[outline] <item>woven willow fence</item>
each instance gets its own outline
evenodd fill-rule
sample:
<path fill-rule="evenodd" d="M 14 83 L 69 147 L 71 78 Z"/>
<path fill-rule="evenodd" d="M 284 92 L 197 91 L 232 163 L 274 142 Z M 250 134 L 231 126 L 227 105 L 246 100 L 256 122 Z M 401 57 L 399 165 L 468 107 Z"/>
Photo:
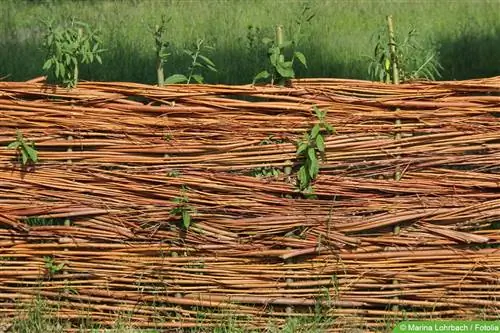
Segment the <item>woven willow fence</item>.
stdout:
<path fill-rule="evenodd" d="M 137 327 L 173 328 L 198 326 L 200 310 L 204 312 L 203 327 L 210 327 L 231 313 L 237 323 L 263 328 L 271 318 L 278 326 L 291 316 L 310 314 L 320 305 L 326 315 L 337 319 L 331 330 L 345 330 L 346 325 L 372 331 L 386 324 L 384 318 L 498 318 L 500 311 L 500 234 L 500 77 L 456 82 L 420 82 L 395 86 L 355 80 L 313 79 L 293 81 L 290 87 L 198 85 L 175 85 L 162 88 L 130 83 L 87 82 L 70 91 L 37 81 L 0 83 L 0 317 L 22 316 L 21 304 L 37 296 L 58 308 L 52 315 L 73 320 L 86 317 L 108 326 L 124 315 Z M 306 199 L 296 191 L 294 174 L 301 161 L 296 158 L 296 143 L 315 121 L 312 105 L 327 111 L 327 121 L 336 127 L 336 134 L 326 138 L 326 157 L 314 186 L 316 199 Z M 8 144 L 13 141 L 18 128 L 29 141 L 35 142 L 40 161 L 35 165 L 22 168 Z M 178 214 L 172 213 L 179 204 L 178 198 L 192 210 L 192 223 L 188 230 L 181 227 Z M 292 164 L 295 171 L 290 174 L 279 172 Z M 400 181 L 393 180 L 396 168 L 402 173 Z M 401 126 L 395 129 L 394 120 L 401 119 Z M 274 170 L 274 175 L 266 176 L 265 170 Z"/>

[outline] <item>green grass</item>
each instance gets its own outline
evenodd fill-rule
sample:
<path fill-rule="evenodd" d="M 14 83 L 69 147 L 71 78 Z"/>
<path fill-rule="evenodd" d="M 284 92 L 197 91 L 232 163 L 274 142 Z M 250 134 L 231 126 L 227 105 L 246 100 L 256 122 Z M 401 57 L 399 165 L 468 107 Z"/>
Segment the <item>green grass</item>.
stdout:
<path fill-rule="evenodd" d="M 8 328 L 10 333 L 38 333 L 51 332 L 56 333 L 63 332 L 70 328 L 76 329 L 79 332 L 100 332 L 129 333 L 134 332 L 139 333 L 154 333 L 162 331 L 162 329 L 139 329 L 135 327 L 133 322 L 127 318 L 126 314 L 119 318 L 111 328 L 105 328 L 100 325 L 93 322 L 91 317 L 86 318 L 82 318 L 77 322 L 72 323 L 68 320 L 58 319 L 54 315 L 58 308 L 49 305 L 42 297 L 37 297 L 32 301 L 22 305 L 21 309 L 23 314 L 11 321 L 0 322 Z M 335 319 L 325 316 L 318 307 L 312 316 L 308 316 L 290 317 L 283 326 L 279 327 L 270 319 L 267 327 L 263 330 L 252 329 L 245 325 L 237 324 L 235 317 L 228 313 L 223 313 L 224 317 L 218 325 L 209 329 L 203 324 L 204 312 L 200 312 L 199 326 L 193 328 L 179 329 L 173 331 L 180 333 L 205 333 L 209 332 L 218 333 L 255 333 L 259 332 L 276 333 L 297 333 L 301 332 L 314 333 L 320 333 L 335 325 Z M 211 312 L 210 308 L 202 310 Z"/>
<path fill-rule="evenodd" d="M 9 80 L 25 80 L 42 74 L 44 52 L 40 50 L 42 31 L 41 19 L 53 18 L 59 21 L 73 16 L 103 30 L 104 46 L 108 50 L 103 56 L 104 66 L 83 66 L 81 73 L 83 79 L 128 81 L 154 83 L 156 79 L 153 38 L 148 31 L 148 24 L 160 23 L 162 13 L 171 18 L 166 35 L 176 49 L 188 48 L 200 37 L 216 48 L 211 56 L 218 68 L 218 73 L 206 73 L 207 81 L 213 83 L 249 83 L 265 63 L 265 52 L 260 42 L 261 36 L 273 37 L 273 25 L 283 24 L 288 35 L 303 5 L 303 1 L 244 0 L 210 1 L 167 0 L 157 1 L 110 1 L 2 0 L 0 4 L 1 19 L 0 24 L 0 77 L 10 74 Z M 417 27 L 423 47 L 436 49 L 440 54 L 444 79 L 459 79 L 500 75 L 500 2 L 496 0 L 404 1 L 376 0 L 316 1 L 308 2 L 316 16 L 305 30 L 311 37 L 305 40 L 299 50 L 306 55 L 309 67 L 307 71 L 299 68 L 298 76 L 324 77 L 367 78 L 368 57 L 373 52 L 374 35 L 384 28 L 386 14 L 393 14 L 396 31 L 406 33 L 410 27 Z M 166 75 L 180 72 L 187 67 L 190 60 L 175 51 L 166 65 Z M 256 40 L 258 48 L 251 47 L 248 39 L 249 25 L 260 29 Z"/>
<path fill-rule="evenodd" d="M 193 308 L 197 313 L 197 326 L 192 328 L 176 329 L 170 329 L 169 331 L 180 333 L 254 333 L 262 332 L 269 333 L 321 333 L 331 329 L 339 329 L 346 332 L 364 332 L 367 328 L 362 317 L 350 316 L 342 316 L 336 317 L 332 316 L 334 309 L 322 306 L 318 303 L 315 307 L 310 309 L 309 315 L 290 316 L 280 325 L 276 324 L 278 318 L 268 317 L 265 328 L 257 329 L 251 329 L 252 318 L 224 311 L 220 311 L 208 308 Z M 26 303 L 17 303 L 18 311 L 15 319 L 0 318 L 0 332 L 6 331 L 13 333 L 43 333 L 48 332 L 55 333 L 64 332 L 70 329 L 77 332 L 150 333 L 156 333 L 166 331 L 162 328 L 154 329 L 140 329 L 135 326 L 130 313 L 120 313 L 117 319 L 112 327 L 105 327 L 94 321 L 90 315 L 84 311 L 79 313 L 79 317 L 71 320 L 58 318 L 54 315 L 60 310 L 64 314 L 64 301 L 50 303 L 40 295 L 31 300 Z M 412 320 L 405 316 L 403 311 L 403 317 L 381 316 L 378 322 L 378 328 L 371 327 L 370 331 L 381 333 L 392 332 L 394 326 L 402 320 Z M 477 314 L 469 318 L 454 318 L 457 320 L 491 320 L 492 309 L 478 309 Z M 207 326 L 204 321 L 211 315 L 219 314 L 220 322 L 215 326 Z M 154 322 L 163 323 L 160 312 L 152 317 Z M 440 318 L 433 315 L 432 320 L 439 320 Z M 406 313 L 413 312 L 412 308 L 408 308 Z M 484 314 L 490 313 L 489 319 Z M 430 320 L 422 318 L 421 320 Z"/>

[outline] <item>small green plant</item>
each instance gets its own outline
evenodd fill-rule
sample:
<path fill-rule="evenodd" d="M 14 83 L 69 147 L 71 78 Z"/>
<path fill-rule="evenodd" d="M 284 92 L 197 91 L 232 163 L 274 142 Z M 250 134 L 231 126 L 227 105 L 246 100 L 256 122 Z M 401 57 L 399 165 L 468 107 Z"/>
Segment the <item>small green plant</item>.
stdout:
<path fill-rule="evenodd" d="M 177 197 L 172 200 L 177 205 L 169 212 L 173 215 L 181 218 L 182 226 L 185 230 L 188 230 L 192 222 L 192 215 L 196 212 L 194 208 L 189 203 L 189 199 L 186 194 L 186 190 L 184 187 L 181 191 L 181 196 Z"/>
<path fill-rule="evenodd" d="M 179 74 L 175 74 L 166 79 L 164 83 L 168 84 L 181 83 L 185 83 L 189 84 L 193 80 L 200 84 L 204 82 L 204 78 L 200 71 L 207 70 L 214 72 L 217 72 L 216 66 L 210 58 L 202 52 L 213 50 L 213 47 L 207 45 L 203 39 L 198 39 L 193 50 L 187 49 L 183 50 L 183 53 L 187 55 L 191 58 L 191 63 L 188 68 L 187 75 Z"/>
<path fill-rule="evenodd" d="M 175 178 L 180 176 L 180 172 L 177 170 L 171 170 L 167 172 L 167 177 L 170 177 Z"/>
<path fill-rule="evenodd" d="M 18 159 L 23 167 L 29 164 L 34 164 L 38 162 L 38 153 L 33 142 L 29 142 L 24 138 L 23 134 L 20 130 L 16 130 L 16 140 L 10 143 L 7 147 L 9 149 L 16 149 L 18 155 Z"/>
<path fill-rule="evenodd" d="M 64 269 L 64 263 L 56 264 L 54 258 L 49 256 L 45 256 L 47 257 L 44 257 L 44 265 L 47 270 L 48 276 L 51 277 L 52 277 L 60 272 Z"/>
<path fill-rule="evenodd" d="M 255 168 L 251 170 L 250 175 L 254 177 L 261 178 L 265 178 L 272 177 L 276 178 L 277 176 L 278 178 L 281 173 L 281 172 L 278 168 L 271 166 L 265 166 L 263 167 Z"/>
<path fill-rule="evenodd" d="M 264 139 L 259 142 L 259 145 L 265 145 L 276 144 L 280 144 L 288 141 L 284 138 L 277 138 L 273 135 L 270 135 L 270 136 Z"/>
<path fill-rule="evenodd" d="M 294 63 L 296 59 L 298 61 L 307 69 L 307 64 L 305 55 L 301 52 L 297 51 L 300 41 L 305 36 L 302 32 L 302 28 L 305 23 L 310 22 L 315 15 L 310 13 L 310 8 L 305 5 L 298 19 L 296 20 L 297 28 L 291 40 L 284 40 L 283 26 L 279 25 L 276 28 L 275 39 L 267 38 L 263 38 L 262 41 L 267 48 L 267 53 L 269 61 L 268 68 L 260 72 L 254 77 L 253 84 L 254 84 L 259 80 L 271 79 L 271 85 L 276 82 L 280 85 L 284 85 L 287 80 L 295 78 Z M 290 60 L 286 60 L 287 54 L 292 54 L 287 58 Z"/>
<path fill-rule="evenodd" d="M 168 58 L 171 54 L 167 52 L 167 48 L 169 47 L 170 43 L 164 40 L 164 33 L 166 32 L 167 26 L 171 19 L 164 16 L 161 17 L 161 23 L 154 26 L 149 27 L 150 31 L 153 36 L 155 43 L 155 49 L 157 64 L 156 66 L 157 74 L 158 85 L 161 86 L 164 84 L 164 66 Z"/>
<path fill-rule="evenodd" d="M 28 226 L 47 226 L 60 225 L 64 225 L 64 219 L 59 218 L 59 219 L 48 218 L 44 218 L 35 216 L 31 216 L 33 217 L 26 218 L 21 221 L 25 222 Z"/>
<path fill-rule="evenodd" d="M 315 106 L 314 105 L 313 109 L 318 120 L 318 123 L 314 125 L 310 131 L 305 133 L 303 138 L 297 145 L 297 149 L 296 154 L 303 162 L 298 171 L 297 176 L 297 183 L 299 191 L 308 195 L 313 193 L 312 183 L 316 178 L 319 173 L 319 164 L 318 157 L 324 160 L 325 146 L 325 136 L 332 134 L 336 131 L 326 120 L 326 111 L 322 111 Z"/>
<path fill-rule="evenodd" d="M 419 79 L 427 79 L 434 80 L 441 76 L 440 71 L 443 67 L 439 64 L 437 53 L 433 50 L 426 50 L 420 46 L 417 40 L 417 30 L 411 29 L 403 39 L 399 36 L 395 36 L 395 43 L 391 45 L 389 35 L 387 32 L 377 34 L 377 41 L 370 62 L 368 69 L 368 74 L 373 81 L 378 81 L 388 83 L 393 83 L 393 67 L 397 66 L 400 80 L 404 82 Z M 392 57 L 390 47 L 394 46 L 396 52 Z"/>
<path fill-rule="evenodd" d="M 168 142 L 169 141 L 173 139 L 173 135 L 170 133 L 165 133 L 162 138 L 163 140 Z"/>
<path fill-rule="evenodd" d="M 19 316 L 13 320 L 12 325 L 8 331 L 18 333 L 42 333 L 46 332 L 61 333 L 65 331 L 64 323 L 54 317 L 55 309 L 47 304 L 40 296 L 38 296 L 28 304 L 23 304 L 26 312 L 26 316 Z"/>
<path fill-rule="evenodd" d="M 47 58 L 42 68 L 48 72 L 52 72 L 56 79 L 63 83 L 66 87 L 71 88 L 77 85 L 79 78 L 79 68 L 80 64 L 89 64 L 96 61 L 102 64 L 102 60 L 100 55 L 104 50 L 100 48 L 102 41 L 98 31 L 92 29 L 88 24 L 72 19 L 67 26 L 54 26 L 52 21 L 44 22 L 47 30 L 44 40 L 44 46 L 47 51 Z"/>

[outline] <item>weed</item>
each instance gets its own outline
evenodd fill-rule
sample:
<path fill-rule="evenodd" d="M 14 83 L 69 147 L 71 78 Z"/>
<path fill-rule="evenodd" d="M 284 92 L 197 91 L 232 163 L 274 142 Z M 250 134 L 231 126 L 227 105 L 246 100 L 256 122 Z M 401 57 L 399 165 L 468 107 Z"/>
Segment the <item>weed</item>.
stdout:
<path fill-rule="evenodd" d="M 172 170 L 167 172 L 167 177 L 171 177 L 175 178 L 180 176 L 180 172 L 177 170 Z"/>
<path fill-rule="evenodd" d="M 275 138 L 274 135 L 271 135 L 265 139 L 264 139 L 258 144 L 261 145 L 278 144 L 280 144 L 286 142 L 286 139 L 282 138 Z"/>
<path fill-rule="evenodd" d="M 64 327 L 59 321 L 51 316 L 52 309 L 50 309 L 46 303 L 40 297 L 36 297 L 26 310 L 26 315 L 27 316 L 15 319 L 10 330 L 11 332 L 22 333 L 39 333 L 52 332 L 56 333 L 60 332 L 64 332 Z"/>
<path fill-rule="evenodd" d="M 163 140 L 168 142 L 169 141 L 173 139 L 173 135 L 171 133 L 167 133 L 165 134 L 164 134 L 162 138 Z"/>
<path fill-rule="evenodd" d="M 178 83 L 185 83 L 189 84 L 193 80 L 200 84 L 204 82 L 204 78 L 198 70 L 209 70 L 213 72 L 218 72 L 215 65 L 210 58 L 201 52 L 213 50 L 214 48 L 205 44 L 205 40 L 199 38 L 195 44 L 194 50 L 186 49 L 182 52 L 187 55 L 191 58 L 191 63 L 188 68 L 188 72 L 187 76 L 182 74 L 175 74 L 166 79 L 165 83 L 169 84 Z"/>
<path fill-rule="evenodd" d="M 397 65 L 400 81 L 408 81 L 423 78 L 433 80 L 440 77 L 440 71 L 442 68 L 439 62 L 436 52 L 432 50 L 426 50 L 417 43 L 417 33 L 416 29 L 411 29 L 403 39 L 395 35 L 395 43 L 391 45 L 388 33 L 378 33 L 377 40 L 369 66 L 368 71 L 370 78 L 374 81 L 389 83 L 393 82 L 393 67 Z M 391 57 L 391 46 L 395 47 L 395 54 Z"/>
<path fill-rule="evenodd" d="M 181 196 L 174 198 L 173 202 L 177 204 L 170 212 L 173 216 L 180 216 L 182 223 L 183 229 L 188 230 L 192 222 L 192 216 L 195 212 L 195 208 L 188 204 L 189 200 L 188 196 L 185 194 L 186 190 L 184 187 L 181 191 Z"/>
<path fill-rule="evenodd" d="M 102 65 L 102 60 L 100 55 L 104 50 L 100 48 L 102 42 L 98 31 L 92 30 L 88 24 L 77 21 L 73 18 L 67 27 L 60 26 L 54 27 L 52 21 L 48 21 L 44 22 L 47 32 L 45 36 L 43 45 L 48 52 L 47 59 L 42 68 L 48 72 L 52 69 L 56 79 L 61 81 L 66 87 L 71 88 L 77 85 L 79 77 L 79 67 L 81 63 L 86 64 L 93 63 L 94 59 Z"/>
<path fill-rule="evenodd" d="M 9 149 L 16 149 L 18 155 L 18 159 L 22 166 L 26 166 L 31 163 L 34 164 L 38 162 L 38 153 L 33 142 L 26 141 L 21 131 L 17 130 L 16 133 L 16 140 L 10 143 L 7 147 Z"/>
<path fill-rule="evenodd" d="M 34 216 L 28 218 L 22 219 L 28 226 L 47 226 L 60 225 L 64 225 L 64 219 L 59 219 L 45 218 Z"/>
<path fill-rule="evenodd" d="M 251 170 L 250 175 L 254 177 L 261 178 L 274 177 L 274 178 L 278 177 L 281 173 L 281 172 L 278 168 L 271 166 L 267 166 L 263 167 L 255 168 Z"/>
<path fill-rule="evenodd" d="M 152 33 L 155 43 L 155 48 L 157 64 L 156 68 L 157 72 L 157 77 L 158 85 L 161 86 L 164 84 L 164 65 L 171 54 L 166 51 L 170 43 L 164 40 L 164 34 L 166 30 L 167 26 L 171 19 L 162 15 L 161 24 L 149 27 L 151 33 Z"/>
<path fill-rule="evenodd" d="M 258 73 L 254 78 L 253 83 L 254 83 L 260 80 L 271 78 L 271 84 L 277 82 L 281 85 L 285 84 L 286 80 L 295 78 L 294 61 L 298 60 L 303 66 L 307 68 L 307 64 L 305 55 L 297 50 L 300 41 L 304 36 L 301 31 L 303 24 L 311 21 L 315 14 L 311 14 L 309 6 L 304 6 L 301 14 L 297 20 L 296 19 L 297 28 L 291 40 L 284 40 L 283 31 L 283 27 L 279 25 L 276 28 L 276 35 L 274 40 L 270 38 L 263 38 L 262 41 L 268 49 L 267 52 L 269 63 L 268 68 Z M 290 60 L 285 60 L 287 51 L 292 53 Z"/>
<path fill-rule="evenodd" d="M 305 133 L 303 140 L 298 143 L 296 153 L 299 159 L 303 161 L 298 171 L 297 176 L 298 188 L 303 194 L 310 195 L 313 191 L 311 182 L 312 183 L 316 178 L 319 173 L 319 166 L 318 157 L 324 159 L 325 147 L 325 136 L 332 134 L 336 131 L 326 120 L 326 111 L 322 111 L 315 106 L 313 108 L 318 121 L 318 123 L 314 125 L 310 131 Z"/>
<path fill-rule="evenodd" d="M 65 265 L 64 263 L 56 264 L 54 258 L 49 256 L 45 256 L 47 257 L 44 257 L 44 265 L 47 270 L 47 273 L 50 278 L 62 271 L 64 269 Z"/>

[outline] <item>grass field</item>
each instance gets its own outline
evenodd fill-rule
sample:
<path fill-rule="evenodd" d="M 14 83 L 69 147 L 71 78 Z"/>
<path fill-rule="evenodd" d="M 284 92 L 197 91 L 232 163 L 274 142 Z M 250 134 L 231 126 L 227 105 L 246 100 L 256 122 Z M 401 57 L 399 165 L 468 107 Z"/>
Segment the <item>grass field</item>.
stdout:
<path fill-rule="evenodd" d="M 295 25 L 294 21 L 306 2 L 287 0 L 221 0 L 108 1 L 2 0 L 0 4 L 1 19 L 0 24 L 0 77 L 10 74 L 9 80 L 23 80 L 41 75 L 44 53 L 41 49 L 42 19 L 52 18 L 59 21 L 73 16 L 102 30 L 106 50 L 103 66 L 83 67 L 82 79 L 154 83 L 156 79 L 153 40 L 147 24 L 159 23 L 162 14 L 172 18 L 166 36 L 177 50 L 190 46 L 200 37 L 216 48 L 210 55 L 218 67 L 218 73 L 207 73 L 206 78 L 209 83 L 248 83 L 265 65 L 265 51 L 260 42 L 262 36 L 272 37 L 274 24 L 283 24 L 288 35 Z M 308 36 L 300 48 L 307 57 L 309 69 L 299 71 L 298 76 L 320 77 L 367 78 L 368 57 L 372 54 L 376 34 L 384 29 L 386 14 L 393 14 L 397 32 L 406 33 L 412 26 L 418 29 L 420 42 L 424 48 L 438 50 L 443 68 L 443 79 L 460 79 L 500 75 L 500 0 L 449 0 L 441 1 L 419 0 L 394 1 L 388 0 L 348 0 L 340 1 L 324 0 L 308 2 L 315 15 L 310 25 L 304 27 Z M 167 74 L 184 72 L 190 60 L 174 51 L 167 65 Z M 249 27 L 254 26 L 252 38 Z"/>

